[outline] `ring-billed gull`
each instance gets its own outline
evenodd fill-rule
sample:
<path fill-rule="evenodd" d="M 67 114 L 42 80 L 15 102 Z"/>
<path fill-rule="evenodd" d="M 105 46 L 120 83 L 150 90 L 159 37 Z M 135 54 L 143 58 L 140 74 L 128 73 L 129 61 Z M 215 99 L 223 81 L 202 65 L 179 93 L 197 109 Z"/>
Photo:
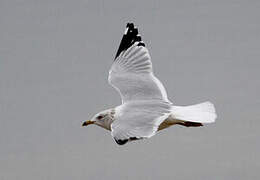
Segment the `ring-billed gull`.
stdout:
<path fill-rule="evenodd" d="M 86 126 L 90 124 L 95 124 L 111 131 L 112 136 L 118 145 L 122 145 L 130 141 L 149 138 L 156 134 L 157 131 L 167 128 L 172 125 L 180 125 L 188 127 L 193 127 L 202 126 L 207 123 L 213 123 L 217 117 L 215 111 L 214 104 L 207 102 L 189 106 L 174 106 L 169 100 L 165 89 L 161 82 L 153 75 L 151 58 L 147 49 L 138 32 L 138 30 L 133 23 L 128 23 L 113 63 L 109 73 L 108 81 L 119 93 L 122 100 L 122 104 L 116 107 L 97 113 L 91 120 L 83 122 L 82 126 Z"/>

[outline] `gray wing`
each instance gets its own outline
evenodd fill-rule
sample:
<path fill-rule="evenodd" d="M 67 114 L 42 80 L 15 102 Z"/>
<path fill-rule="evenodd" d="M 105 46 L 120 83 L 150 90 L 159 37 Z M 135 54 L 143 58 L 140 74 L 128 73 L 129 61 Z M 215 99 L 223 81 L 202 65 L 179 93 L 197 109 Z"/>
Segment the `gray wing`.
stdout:
<path fill-rule="evenodd" d="M 109 72 L 109 83 L 121 94 L 122 103 L 129 101 L 136 100 L 148 100 L 155 99 L 159 100 L 168 101 L 166 91 L 164 87 L 160 81 L 153 74 L 151 58 L 147 49 L 142 41 L 137 29 L 133 24 L 128 24 L 125 33 L 121 42 L 114 62 Z"/>

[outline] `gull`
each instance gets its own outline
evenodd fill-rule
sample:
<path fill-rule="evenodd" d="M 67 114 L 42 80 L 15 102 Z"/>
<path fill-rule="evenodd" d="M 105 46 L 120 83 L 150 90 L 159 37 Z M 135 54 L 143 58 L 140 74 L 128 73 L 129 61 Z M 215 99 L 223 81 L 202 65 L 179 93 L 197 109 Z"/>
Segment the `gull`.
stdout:
<path fill-rule="evenodd" d="M 187 106 L 176 106 L 168 99 L 166 91 L 162 83 L 154 76 L 152 65 L 151 58 L 145 44 L 142 39 L 133 23 L 127 23 L 125 31 L 109 73 L 108 82 L 120 93 L 122 104 L 114 108 L 108 109 L 98 113 L 90 120 L 83 122 L 82 126 L 94 124 L 110 131 L 113 138 L 118 145 L 123 145 L 130 141 L 145 139 L 152 137 L 159 131 L 167 128 L 173 125 L 179 125 L 187 127 L 198 127 L 208 123 L 213 123 L 217 117 L 214 106 L 211 102 L 205 102 L 198 104 Z"/>

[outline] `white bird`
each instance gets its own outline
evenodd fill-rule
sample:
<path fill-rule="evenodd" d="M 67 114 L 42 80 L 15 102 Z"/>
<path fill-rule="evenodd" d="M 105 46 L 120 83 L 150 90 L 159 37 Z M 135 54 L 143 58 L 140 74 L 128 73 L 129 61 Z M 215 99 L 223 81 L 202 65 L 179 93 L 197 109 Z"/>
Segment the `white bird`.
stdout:
<path fill-rule="evenodd" d="M 216 117 L 217 117 L 213 103 L 207 102 L 189 106 L 175 106 L 168 100 L 166 90 L 160 81 L 154 76 L 152 66 L 151 58 L 147 49 L 138 32 L 138 30 L 133 23 L 128 23 L 113 63 L 109 73 L 108 81 L 119 93 L 122 100 L 122 104 L 116 107 L 101 112 L 95 115 L 91 120 L 83 122 L 82 126 L 86 126 L 90 124 L 95 124 L 110 131 L 117 144 L 122 145 L 130 141 L 149 138 L 156 134 L 156 132 L 175 124 L 190 127 L 204 126 L 203 124 L 215 122 Z"/>

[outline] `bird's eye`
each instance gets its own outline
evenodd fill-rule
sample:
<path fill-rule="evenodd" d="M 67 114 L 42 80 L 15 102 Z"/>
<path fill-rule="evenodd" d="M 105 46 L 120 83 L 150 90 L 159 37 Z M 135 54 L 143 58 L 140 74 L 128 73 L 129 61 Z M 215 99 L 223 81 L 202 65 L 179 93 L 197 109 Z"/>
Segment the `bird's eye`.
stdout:
<path fill-rule="evenodd" d="M 97 118 L 98 120 L 99 118 L 99 120 L 103 118 L 102 114 L 101 116 L 100 114 Z"/>

